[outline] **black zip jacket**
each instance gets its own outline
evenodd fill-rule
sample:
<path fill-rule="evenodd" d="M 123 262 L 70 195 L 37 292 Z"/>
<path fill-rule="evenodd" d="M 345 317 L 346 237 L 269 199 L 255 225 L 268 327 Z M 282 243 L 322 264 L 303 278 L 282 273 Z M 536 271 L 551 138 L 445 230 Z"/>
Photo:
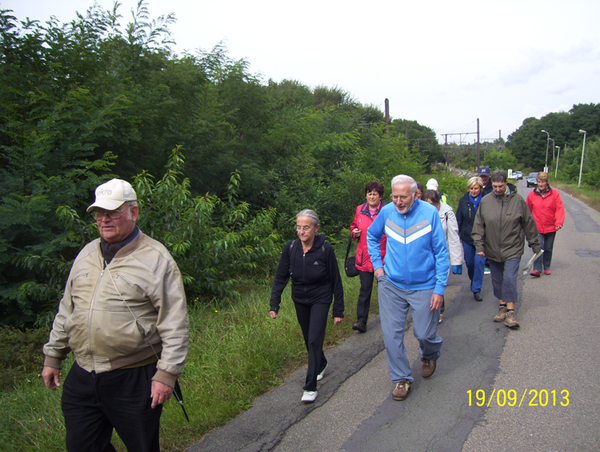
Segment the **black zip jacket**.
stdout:
<path fill-rule="evenodd" d="M 312 248 L 304 255 L 302 245 L 299 240 L 291 241 L 286 244 L 280 258 L 271 293 L 270 310 L 278 312 L 281 301 L 281 295 L 290 278 L 292 279 L 292 300 L 296 303 L 308 305 L 319 303 L 331 303 L 334 297 L 333 312 L 333 317 L 344 318 L 344 299 L 342 282 L 333 246 L 326 241 L 326 236 L 321 234 L 315 237 Z M 290 254 L 290 246 L 294 243 Z"/>
<path fill-rule="evenodd" d="M 462 241 L 474 246 L 474 244 L 471 234 L 476 214 L 476 209 L 474 205 L 470 200 L 469 195 L 469 191 L 465 195 L 460 198 L 456 213 L 456 217 L 459 229 L 459 234 Z"/>

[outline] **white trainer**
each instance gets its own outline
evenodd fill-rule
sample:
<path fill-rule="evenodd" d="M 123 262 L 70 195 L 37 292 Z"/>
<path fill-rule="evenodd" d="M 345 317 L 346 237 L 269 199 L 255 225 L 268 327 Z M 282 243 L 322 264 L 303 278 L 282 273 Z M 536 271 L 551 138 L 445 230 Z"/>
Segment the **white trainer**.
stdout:
<path fill-rule="evenodd" d="M 317 381 L 321 381 L 324 378 L 325 372 L 328 366 L 328 364 L 327 363 L 325 367 L 317 376 Z"/>
<path fill-rule="evenodd" d="M 314 402 L 317 396 L 318 392 L 316 391 L 304 391 L 303 394 L 301 401 L 305 403 L 310 403 Z"/>

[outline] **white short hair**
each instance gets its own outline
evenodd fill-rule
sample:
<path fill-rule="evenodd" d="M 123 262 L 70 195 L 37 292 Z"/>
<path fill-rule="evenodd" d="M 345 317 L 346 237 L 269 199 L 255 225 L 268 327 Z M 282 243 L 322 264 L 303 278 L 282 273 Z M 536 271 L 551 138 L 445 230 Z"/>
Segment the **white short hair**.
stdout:
<path fill-rule="evenodd" d="M 411 177 L 407 175 L 396 175 L 392 180 L 391 187 L 392 185 L 392 190 L 395 185 L 408 183 L 411 187 L 411 193 L 416 193 L 417 189 L 417 184 L 415 180 Z"/>

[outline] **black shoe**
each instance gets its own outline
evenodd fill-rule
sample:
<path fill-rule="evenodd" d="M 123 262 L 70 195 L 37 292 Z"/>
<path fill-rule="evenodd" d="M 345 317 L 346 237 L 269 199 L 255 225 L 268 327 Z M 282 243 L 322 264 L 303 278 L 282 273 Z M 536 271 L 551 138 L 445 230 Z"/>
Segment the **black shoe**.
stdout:
<path fill-rule="evenodd" d="M 357 322 L 353 324 L 352 329 L 361 332 L 359 333 L 364 333 L 367 331 L 367 327 L 365 323 L 359 322 Z"/>
<path fill-rule="evenodd" d="M 479 302 L 481 302 L 483 299 L 481 295 L 480 296 L 480 292 L 474 292 L 473 295 L 475 300 Z"/>

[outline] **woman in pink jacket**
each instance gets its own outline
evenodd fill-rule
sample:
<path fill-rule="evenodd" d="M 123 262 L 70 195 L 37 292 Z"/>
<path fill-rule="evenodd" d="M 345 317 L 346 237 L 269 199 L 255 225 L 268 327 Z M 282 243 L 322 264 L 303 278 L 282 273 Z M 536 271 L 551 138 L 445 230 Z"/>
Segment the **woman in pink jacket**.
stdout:
<path fill-rule="evenodd" d="M 551 265 L 553 246 L 556 232 L 562 228 L 565 218 L 565 212 L 563 203 L 560 195 L 557 190 L 551 188 L 548 183 L 548 173 L 544 172 L 539 172 L 537 176 L 537 187 L 529 193 L 526 202 L 533 215 L 538 230 L 540 245 L 544 252 L 534 263 L 533 270 L 530 275 L 536 277 L 541 277 L 542 268 L 545 275 L 551 275 L 550 267 Z"/>
<path fill-rule="evenodd" d="M 374 271 L 368 251 L 367 242 L 367 230 L 379 213 L 384 204 L 382 200 L 384 193 L 384 189 L 382 184 L 376 181 L 372 181 L 367 184 L 365 190 L 366 202 L 357 206 L 355 216 L 350 228 L 352 238 L 358 240 L 356 256 L 356 267 L 359 271 L 359 275 L 361 284 L 357 306 L 357 321 L 353 324 L 352 329 L 364 333 L 367 329 L 367 322 L 370 305 L 374 276 Z M 381 254 L 383 259 L 385 253 L 385 248 L 386 240 L 385 236 L 381 243 Z"/>

